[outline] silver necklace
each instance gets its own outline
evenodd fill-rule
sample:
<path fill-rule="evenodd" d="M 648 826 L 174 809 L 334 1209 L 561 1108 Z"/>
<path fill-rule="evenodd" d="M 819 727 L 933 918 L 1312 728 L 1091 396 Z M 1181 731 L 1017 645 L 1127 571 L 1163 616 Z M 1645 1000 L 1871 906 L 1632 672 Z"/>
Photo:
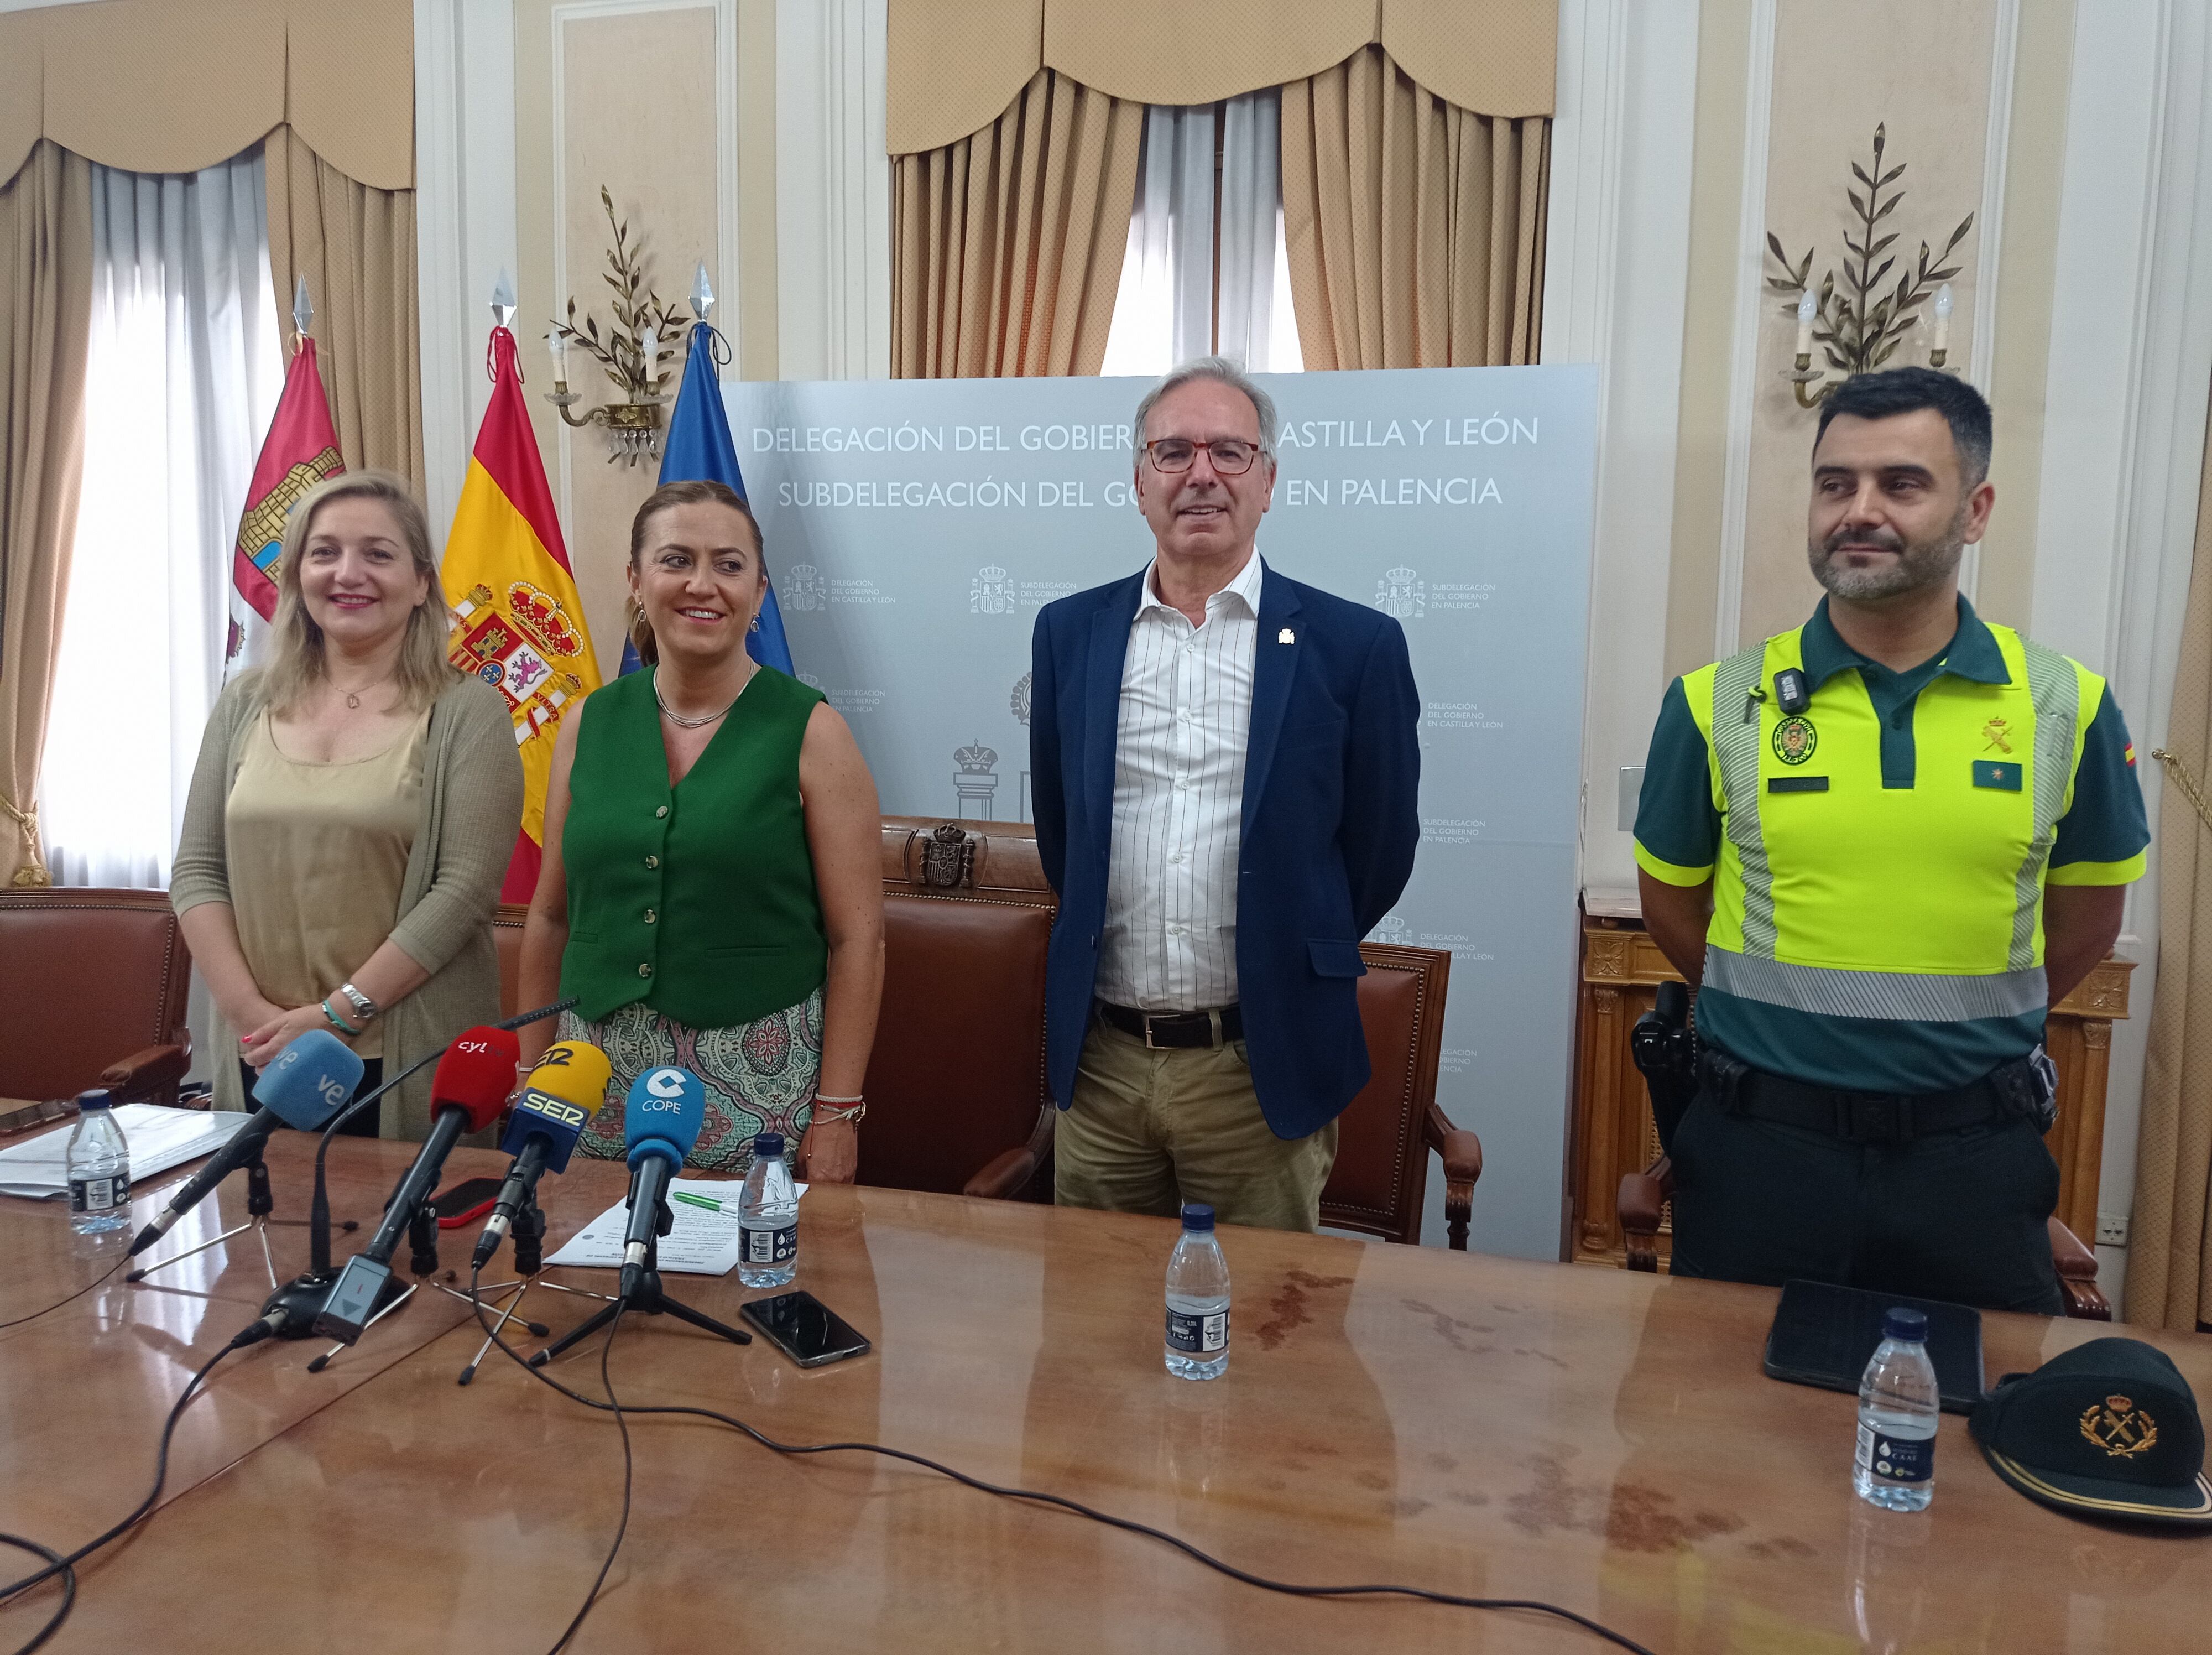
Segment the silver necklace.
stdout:
<path fill-rule="evenodd" d="M 653 678 L 653 692 L 661 712 L 672 722 L 682 727 L 696 728 L 713 722 L 726 715 L 751 681 L 750 674 L 730 704 L 717 711 L 696 716 L 686 716 L 677 714 L 671 709 L 659 691 L 657 668 Z"/>

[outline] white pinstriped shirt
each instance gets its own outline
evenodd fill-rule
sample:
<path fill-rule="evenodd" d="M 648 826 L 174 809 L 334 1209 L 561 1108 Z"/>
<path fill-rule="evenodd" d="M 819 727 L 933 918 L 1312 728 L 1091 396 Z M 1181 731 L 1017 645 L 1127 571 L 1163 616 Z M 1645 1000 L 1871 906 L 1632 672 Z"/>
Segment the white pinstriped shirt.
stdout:
<path fill-rule="evenodd" d="M 1095 993 L 1100 999 L 1149 1011 L 1188 1011 L 1224 1007 L 1238 1000 L 1236 947 L 1242 801 L 1252 703 L 1262 565 L 1256 549 L 1236 578 L 1206 600 L 1206 622 L 1198 628 L 1156 594 L 1157 563 L 1148 569 L 1132 626 L 1121 678 L 1106 909 Z"/>

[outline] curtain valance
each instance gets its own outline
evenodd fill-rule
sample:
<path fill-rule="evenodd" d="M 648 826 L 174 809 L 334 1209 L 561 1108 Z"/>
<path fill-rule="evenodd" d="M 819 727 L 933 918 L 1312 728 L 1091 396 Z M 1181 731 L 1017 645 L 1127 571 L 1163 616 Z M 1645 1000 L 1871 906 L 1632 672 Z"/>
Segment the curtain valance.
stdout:
<path fill-rule="evenodd" d="M 1313 76 L 1375 43 L 1411 78 L 1443 101 L 1488 117 L 1550 116 L 1554 100 L 1558 0 L 1217 0 L 1200 15 L 1179 0 L 1120 0 L 1108 7 L 1090 0 L 890 0 L 887 149 L 895 155 L 933 149 L 963 138 L 997 120 L 1042 68 L 1116 98 L 1142 104 L 1201 104 Z"/>
<path fill-rule="evenodd" d="M 100 164 L 139 172 L 196 172 L 228 159 L 286 123 L 323 160 L 358 183 L 385 191 L 413 188 L 413 31 L 411 0 L 103 0 L 0 15 L 0 182 L 14 177 L 41 137 Z"/>

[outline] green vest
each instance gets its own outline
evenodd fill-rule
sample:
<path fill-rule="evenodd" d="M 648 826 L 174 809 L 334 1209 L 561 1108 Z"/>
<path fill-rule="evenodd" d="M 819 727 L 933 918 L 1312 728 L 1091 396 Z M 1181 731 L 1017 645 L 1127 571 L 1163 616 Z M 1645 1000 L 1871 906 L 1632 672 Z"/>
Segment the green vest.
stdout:
<path fill-rule="evenodd" d="M 1884 785 L 1881 722 L 1857 672 L 1839 672 L 1820 687 L 1803 715 L 1784 714 L 1774 687 L 1777 672 L 1802 665 L 1801 627 L 1686 677 L 1686 699 L 1710 746 L 1712 795 L 1723 823 L 1704 982 L 1728 997 L 1822 1016 L 1958 1025 L 1992 1019 L 2041 1019 L 2046 999 L 2041 922 L 2045 871 L 2105 684 L 2097 674 L 2001 625 L 1989 625 L 2010 678 L 2004 684 L 1939 677 L 1909 710 L 1917 762 L 1911 785 Z"/>
<path fill-rule="evenodd" d="M 677 1022 L 698 1030 L 741 1025 L 803 1001 L 824 981 L 828 951 L 799 786 L 799 758 L 807 721 L 823 696 L 781 672 L 760 668 L 690 771 L 672 788 L 651 668 L 619 678 L 587 697 L 577 739 L 562 849 L 568 889 L 568 939 L 562 961 L 562 994 L 579 997 L 579 1016 L 594 1021 L 639 1000 Z"/>

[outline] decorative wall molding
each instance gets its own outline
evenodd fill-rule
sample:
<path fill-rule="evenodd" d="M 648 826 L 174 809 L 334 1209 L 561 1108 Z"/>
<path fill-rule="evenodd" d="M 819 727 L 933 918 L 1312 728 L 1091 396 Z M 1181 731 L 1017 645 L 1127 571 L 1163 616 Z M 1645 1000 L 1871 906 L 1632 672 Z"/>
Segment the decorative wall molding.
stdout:
<path fill-rule="evenodd" d="M 489 326 L 489 299 L 501 271 L 517 271 L 514 0 L 414 0 L 419 338 L 427 508 L 434 536 L 441 538 L 455 511 L 472 443 L 491 390 L 483 369 L 483 343 Z"/>
<path fill-rule="evenodd" d="M 891 174 L 886 149 L 887 0 L 779 0 L 776 21 L 777 140 L 777 255 L 780 374 L 787 379 L 889 377 L 890 363 Z"/>
<path fill-rule="evenodd" d="M 1778 0 L 1753 0 L 1750 29 L 1742 179 L 1740 207 L 1735 329 L 1730 350 L 1731 377 L 1715 629 L 1715 657 L 1723 660 L 1739 648 L 1747 527 L 1752 442 L 1756 417 L 1759 330 L 1767 295 L 1765 285 L 1765 246 Z"/>
<path fill-rule="evenodd" d="M 1688 271 L 1692 170 L 1681 162 L 1694 145 L 1698 0 L 1563 0 L 1548 211 L 1541 361 L 1599 362 L 1598 455 L 1583 751 L 1581 880 L 1586 891 L 1633 893 L 1636 880 L 1629 836 L 1616 825 L 1620 765 L 1640 761 L 1664 665 L 1664 627 L 1650 621 L 1666 611 Z"/>
<path fill-rule="evenodd" d="M 1994 385 L 2004 213 L 2020 24 L 2020 0 L 1996 0 L 1984 156 L 1983 191 L 1975 221 L 1972 333 L 1965 374 L 1971 383 L 1986 391 Z M 1971 602 L 1979 602 L 1980 543 L 1966 547 L 1960 570 L 1960 587 Z"/>

